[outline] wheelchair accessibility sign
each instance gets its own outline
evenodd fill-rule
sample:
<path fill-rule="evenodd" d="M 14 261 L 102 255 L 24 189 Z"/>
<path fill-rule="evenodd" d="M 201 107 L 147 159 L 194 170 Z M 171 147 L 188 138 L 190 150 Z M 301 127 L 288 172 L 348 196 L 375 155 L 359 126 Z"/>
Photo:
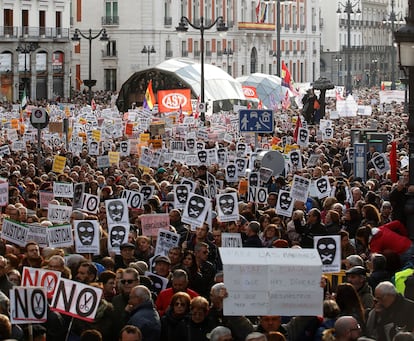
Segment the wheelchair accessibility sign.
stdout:
<path fill-rule="evenodd" d="M 240 132 L 266 133 L 272 133 L 274 129 L 273 110 L 239 110 L 239 126 Z"/>

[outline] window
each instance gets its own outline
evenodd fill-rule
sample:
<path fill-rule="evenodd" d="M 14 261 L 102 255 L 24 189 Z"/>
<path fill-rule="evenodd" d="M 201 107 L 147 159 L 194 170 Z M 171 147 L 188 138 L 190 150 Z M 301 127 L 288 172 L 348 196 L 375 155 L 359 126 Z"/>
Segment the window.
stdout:
<path fill-rule="evenodd" d="M 105 7 L 105 14 L 107 17 L 111 17 L 118 16 L 118 1 L 106 0 Z"/>
<path fill-rule="evenodd" d="M 106 69 L 105 68 L 104 73 L 105 91 L 115 91 L 116 89 L 117 78 L 116 75 L 116 69 Z"/>
<path fill-rule="evenodd" d="M 28 30 L 29 22 L 29 11 L 27 10 L 22 10 L 22 27 L 24 36 L 29 34 Z"/>
<path fill-rule="evenodd" d="M 41 10 L 40 12 L 39 10 L 39 21 L 40 35 L 45 35 L 46 33 L 46 28 L 45 30 L 46 24 L 46 12 Z"/>
<path fill-rule="evenodd" d="M 13 10 L 9 9 L 4 9 L 4 19 L 3 17 L 4 23 L 4 31 L 5 35 L 13 35 Z"/>
<path fill-rule="evenodd" d="M 106 55 L 104 56 L 111 57 L 116 57 L 117 55 L 116 45 L 116 41 L 112 40 L 110 42 L 109 40 L 107 44 L 106 45 Z"/>
<path fill-rule="evenodd" d="M 55 19 L 56 33 L 59 37 L 62 33 L 62 12 L 58 11 L 57 11 L 55 15 Z"/>

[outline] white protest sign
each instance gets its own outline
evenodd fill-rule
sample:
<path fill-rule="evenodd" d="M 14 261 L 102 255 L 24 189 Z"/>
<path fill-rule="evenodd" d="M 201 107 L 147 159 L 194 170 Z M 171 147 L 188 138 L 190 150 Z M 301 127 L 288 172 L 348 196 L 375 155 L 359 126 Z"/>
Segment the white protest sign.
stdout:
<path fill-rule="evenodd" d="M 33 224 L 27 224 L 27 226 L 29 230 L 27 234 L 26 239 L 28 241 L 34 241 L 38 244 L 40 248 L 48 247 L 48 243 L 46 231 L 46 227 L 39 224 L 40 223 L 35 223 Z"/>
<path fill-rule="evenodd" d="M 19 246 L 24 247 L 26 244 L 26 237 L 29 230 L 26 226 L 13 221 L 6 218 L 7 219 L 4 219 L 1 231 L 1 238 L 16 244 Z"/>
<path fill-rule="evenodd" d="M 174 207 L 178 209 L 182 209 L 186 206 L 188 198 L 190 194 L 190 185 L 186 184 L 177 184 L 179 185 L 174 185 L 173 189 L 174 193 Z"/>
<path fill-rule="evenodd" d="M 128 190 L 124 189 L 121 194 L 121 199 L 126 199 L 128 208 L 135 209 L 141 208 L 143 204 L 144 196 L 143 194 L 136 191 Z"/>
<path fill-rule="evenodd" d="M 10 291 L 10 322 L 14 324 L 21 324 L 44 323 L 47 321 L 47 309 L 48 303 L 45 288 L 39 287 L 22 287 L 14 286 Z"/>
<path fill-rule="evenodd" d="M 129 223 L 119 223 L 121 224 L 116 224 L 108 225 L 108 245 L 107 245 L 109 253 L 113 252 L 116 254 L 120 254 L 120 246 L 124 243 L 128 242 L 128 236 L 130 228 L 130 227 Z"/>
<path fill-rule="evenodd" d="M 267 187 L 249 186 L 248 191 L 248 199 L 246 200 L 260 204 L 266 204 L 268 194 Z"/>
<path fill-rule="evenodd" d="M 276 206 L 276 213 L 277 215 L 281 215 L 287 217 L 292 217 L 292 213 L 294 205 L 294 201 L 292 197 L 291 196 L 289 191 L 281 190 L 280 189 L 278 196 L 278 200 Z"/>
<path fill-rule="evenodd" d="M 155 191 L 155 187 L 151 185 L 144 185 L 140 187 L 139 191 L 142 195 L 143 193 L 143 203 L 145 204 L 147 203 L 149 199 L 153 197 Z"/>
<path fill-rule="evenodd" d="M 8 187 L 9 185 L 7 181 L 5 182 L 0 183 L 0 206 L 7 206 L 8 202 L 9 195 L 9 191 Z"/>
<path fill-rule="evenodd" d="M 49 204 L 48 207 L 48 220 L 52 222 L 52 223 L 56 222 L 57 223 L 68 222 L 70 221 L 70 217 L 72 213 L 72 207 L 70 206 L 57 205 L 53 204 Z"/>
<path fill-rule="evenodd" d="M 105 200 L 106 213 L 107 221 L 108 225 L 125 223 L 129 223 L 128 209 L 127 200 L 125 199 L 112 199 L 108 200 Z"/>
<path fill-rule="evenodd" d="M 56 182 L 53 182 L 53 191 L 54 197 L 67 198 L 73 198 L 74 194 L 74 190 L 73 185 L 72 183 Z"/>
<path fill-rule="evenodd" d="M 94 195 L 85 193 L 83 193 L 82 198 L 82 206 L 81 210 L 84 211 L 91 213 L 97 213 L 99 206 L 99 196 Z"/>
<path fill-rule="evenodd" d="M 102 296 L 102 289 L 67 279 L 61 278 L 55 293 L 54 299 L 51 305 L 52 310 L 89 322 L 93 322 Z"/>
<path fill-rule="evenodd" d="M 241 248 L 243 244 L 242 241 L 241 234 L 239 233 L 222 233 L 221 237 L 222 239 L 221 247 L 226 247 Z"/>
<path fill-rule="evenodd" d="M 196 226 L 201 226 L 204 222 L 207 215 L 208 210 L 210 210 L 211 206 L 210 199 L 201 196 L 194 193 L 190 193 L 188 198 L 187 203 L 183 211 L 182 218 L 182 222 L 185 223 Z"/>
<path fill-rule="evenodd" d="M 39 268 L 23 267 L 21 286 L 36 286 L 41 287 L 46 289 L 47 297 L 52 298 L 55 292 L 55 290 L 61 276 L 61 271 L 55 271 Z"/>
<path fill-rule="evenodd" d="M 312 181 L 313 189 L 315 196 L 319 199 L 321 199 L 329 196 L 331 192 L 331 187 L 330 182 L 328 176 L 324 176 Z"/>
<path fill-rule="evenodd" d="M 46 233 L 47 231 L 47 236 L 49 247 L 56 248 L 71 247 L 74 243 L 71 225 L 70 224 L 67 224 L 63 225 L 59 225 L 48 227 Z"/>
<path fill-rule="evenodd" d="M 322 314 L 323 290 L 320 286 L 320 282 L 322 265 L 319 255 L 315 249 L 239 248 L 219 248 L 220 254 L 223 261 L 224 283 L 229 295 L 224 301 L 223 311 L 225 316 L 251 315 L 281 315 L 290 316 L 301 315 L 312 316 Z"/>
<path fill-rule="evenodd" d="M 169 230 L 170 221 L 169 218 L 169 214 L 144 214 L 140 216 L 141 218 L 141 226 L 143 235 L 150 236 L 157 236 L 158 234 L 158 230 L 161 229 Z"/>
<path fill-rule="evenodd" d="M 324 236 L 314 236 L 314 248 L 316 249 L 320 256 L 322 264 L 322 272 L 333 273 L 340 272 L 341 268 L 341 241 L 339 235 L 328 235 Z"/>
<path fill-rule="evenodd" d="M 168 279 L 151 272 L 146 271 L 145 274 L 145 276 L 149 277 L 152 281 L 154 286 L 154 290 L 158 295 L 162 290 L 166 289 L 168 283 Z M 158 256 L 154 256 L 151 260 L 155 259 Z"/>
<path fill-rule="evenodd" d="M 222 222 L 226 222 L 235 221 L 239 219 L 239 214 L 237 192 L 231 192 L 229 193 L 225 193 L 217 195 L 217 202 L 216 206 L 217 214 L 218 219 Z"/>
<path fill-rule="evenodd" d="M 180 238 L 180 235 L 176 233 L 164 229 L 160 229 L 159 231 L 158 229 L 158 234 L 156 246 L 154 254 L 157 255 L 161 255 L 168 256 L 168 254 L 169 250 L 173 247 L 178 246 Z"/>
<path fill-rule="evenodd" d="M 307 201 L 310 184 L 311 183 L 310 179 L 300 176 L 295 174 L 293 180 L 290 195 L 293 199 L 305 202 Z"/>
<path fill-rule="evenodd" d="M 99 253 L 99 242 L 100 234 L 99 225 L 99 221 L 93 220 L 73 220 L 75 236 L 75 249 L 77 253 Z"/>
<path fill-rule="evenodd" d="M 374 158 L 371 161 L 375 168 L 376 172 L 380 175 L 381 175 L 389 171 L 390 169 L 390 165 L 388 160 L 385 154 L 384 155 L 383 153 L 378 155 Z"/>
<path fill-rule="evenodd" d="M 105 155 L 101 156 L 97 156 L 97 168 L 106 168 L 110 167 L 110 162 L 109 157 L 108 155 Z"/>

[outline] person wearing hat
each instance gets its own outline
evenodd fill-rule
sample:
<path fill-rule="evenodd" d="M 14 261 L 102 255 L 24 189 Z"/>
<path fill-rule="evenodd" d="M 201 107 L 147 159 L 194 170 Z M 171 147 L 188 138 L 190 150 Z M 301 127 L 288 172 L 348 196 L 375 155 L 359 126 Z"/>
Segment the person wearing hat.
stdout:
<path fill-rule="evenodd" d="M 165 256 L 159 255 L 161 256 L 156 257 L 154 261 L 155 263 L 154 267 L 154 271 L 157 275 L 165 278 L 170 279 L 171 275 L 170 269 L 171 265 L 171 263 L 170 259 L 166 256 Z"/>
<path fill-rule="evenodd" d="M 134 254 L 135 249 L 135 245 L 131 243 L 124 243 L 120 245 L 120 255 L 115 255 L 115 264 L 114 268 L 116 272 L 119 268 L 126 268 L 130 265 L 129 264 L 136 261 Z"/>
<path fill-rule="evenodd" d="M 259 236 L 260 228 L 260 223 L 257 221 L 252 221 L 247 225 L 246 236 L 247 238 L 244 240 L 243 247 L 254 247 L 259 248 L 263 247 L 262 241 L 261 240 Z"/>
<path fill-rule="evenodd" d="M 374 305 L 374 298 L 372 292 L 372 290 L 367 281 L 367 277 L 366 270 L 363 266 L 354 266 L 346 271 L 346 281 L 352 285 L 353 285 L 359 296 L 362 304 L 365 310 L 371 309 Z"/>

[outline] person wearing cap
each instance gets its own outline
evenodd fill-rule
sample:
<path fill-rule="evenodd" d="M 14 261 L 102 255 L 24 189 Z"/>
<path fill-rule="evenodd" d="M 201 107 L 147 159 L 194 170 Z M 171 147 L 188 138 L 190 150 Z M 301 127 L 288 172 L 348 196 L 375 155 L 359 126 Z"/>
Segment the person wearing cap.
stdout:
<path fill-rule="evenodd" d="M 120 255 L 115 255 L 115 265 L 114 267 L 115 271 L 120 268 L 126 268 L 130 265 L 129 264 L 136 261 L 134 254 L 135 249 L 135 245 L 127 242 L 120 245 Z"/>
<path fill-rule="evenodd" d="M 374 298 L 372 292 L 372 290 L 367 281 L 367 273 L 366 269 L 362 266 L 355 266 L 346 271 L 346 281 L 354 287 L 358 294 L 360 298 L 362 304 L 365 310 L 371 309 L 374 305 Z"/>
<path fill-rule="evenodd" d="M 156 308 L 161 318 L 164 315 L 171 302 L 173 295 L 178 292 L 184 292 L 188 294 L 192 298 L 199 296 L 197 292 L 188 288 L 188 282 L 189 284 L 188 276 L 186 271 L 181 269 L 176 269 L 172 274 L 171 283 L 171 287 L 166 289 L 162 290 L 159 294 L 156 301 Z"/>
<path fill-rule="evenodd" d="M 252 221 L 248 224 L 246 232 L 246 238 L 243 243 L 243 247 L 250 247 L 259 248 L 263 247 L 262 241 L 261 240 L 259 236 L 260 228 L 260 223 L 257 221 Z"/>
<path fill-rule="evenodd" d="M 161 256 L 156 257 L 154 261 L 155 265 L 154 266 L 154 271 L 157 275 L 165 278 L 170 279 L 171 275 L 170 268 L 171 270 L 171 263 L 170 259 L 166 256 L 165 256 L 159 255 Z"/>
<path fill-rule="evenodd" d="M 385 281 L 378 284 L 375 290 L 375 305 L 368 315 L 366 331 L 366 336 L 367 336 L 379 341 L 386 340 L 392 340 L 399 331 L 403 331 L 414 332 L 414 320 L 413 316 L 414 308 L 414 302 L 405 297 L 397 292 L 395 287 L 390 281 Z"/>

